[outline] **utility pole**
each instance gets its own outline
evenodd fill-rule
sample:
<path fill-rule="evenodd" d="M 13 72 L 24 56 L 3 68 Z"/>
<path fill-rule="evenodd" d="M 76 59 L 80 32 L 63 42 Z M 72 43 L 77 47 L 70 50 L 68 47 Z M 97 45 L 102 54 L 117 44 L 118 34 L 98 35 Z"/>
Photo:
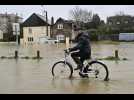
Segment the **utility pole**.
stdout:
<path fill-rule="evenodd" d="M 51 29 L 50 36 L 52 39 L 53 35 L 53 31 L 54 19 L 52 15 L 51 20 L 51 27 L 50 31 Z"/>
<path fill-rule="evenodd" d="M 46 13 L 46 19 L 47 27 L 46 32 L 47 30 L 47 37 L 48 35 L 48 21 L 47 10 Z"/>
<path fill-rule="evenodd" d="M 18 40 L 17 28 L 16 24 L 15 27 L 16 32 L 15 30 L 16 36 L 16 41 L 17 45 L 19 45 Z"/>
<path fill-rule="evenodd" d="M 46 34 L 48 37 L 48 16 L 47 12 L 44 7 L 45 6 L 41 5 L 43 11 L 42 11 L 44 16 L 45 13 L 46 23 L 47 23 L 46 28 Z"/>

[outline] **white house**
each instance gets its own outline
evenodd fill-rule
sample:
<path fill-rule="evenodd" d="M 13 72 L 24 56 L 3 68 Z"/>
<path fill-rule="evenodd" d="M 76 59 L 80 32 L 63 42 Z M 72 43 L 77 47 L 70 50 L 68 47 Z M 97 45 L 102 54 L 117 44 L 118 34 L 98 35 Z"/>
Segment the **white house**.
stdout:
<path fill-rule="evenodd" d="M 49 37 L 50 39 L 50 24 L 46 22 L 46 18 L 44 16 L 37 14 L 33 13 L 23 24 L 23 41 L 25 44 L 30 43 L 38 43 L 43 40 L 40 40 L 44 38 L 46 37 L 48 38 Z"/>
<path fill-rule="evenodd" d="M 134 33 L 120 33 L 119 36 L 119 40 L 122 41 L 134 41 Z"/>
<path fill-rule="evenodd" d="M 3 31 L 0 30 L 0 39 L 3 39 Z"/>

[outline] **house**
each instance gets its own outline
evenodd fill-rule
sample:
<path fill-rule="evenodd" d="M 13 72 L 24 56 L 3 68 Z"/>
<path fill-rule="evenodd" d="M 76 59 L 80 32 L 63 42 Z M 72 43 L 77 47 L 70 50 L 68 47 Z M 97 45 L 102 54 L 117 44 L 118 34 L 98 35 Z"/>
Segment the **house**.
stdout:
<path fill-rule="evenodd" d="M 70 40 L 73 40 L 75 36 L 75 32 L 74 28 L 75 24 L 72 20 L 66 20 L 60 17 L 58 20 L 57 18 L 57 20 L 52 26 L 52 38 L 56 39 L 62 42 L 64 42 L 67 36 L 68 38 L 69 36 Z"/>
<path fill-rule="evenodd" d="M 22 23 L 23 18 L 22 18 L 16 14 L 10 14 L 4 13 L 6 14 L 0 14 L 0 28 L 1 40 L 6 41 L 15 41 L 16 37 L 13 33 L 12 28 L 12 23 Z"/>
<path fill-rule="evenodd" d="M 107 18 L 107 24 L 111 29 L 113 31 L 117 32 L 118 34 L 120 33 L 124 33 L 128 32 L 126 33 L 134 32 L 134 16 L 126 15 L 117 15 L 115 16 L 111 16 Z"/>
<path fill-rule="evenodd" d="M 44 37 L 50 38 L 50 25 L 46 20 L 45 16 L 40 15 L 35 13 L 34 13 L 27 19 L 26 19 L 22 25 L 23 27 L 23 42 L 27 44 L 28 43 L 38 43 L 43 40 L 40 39 L 46 38 Z"/>

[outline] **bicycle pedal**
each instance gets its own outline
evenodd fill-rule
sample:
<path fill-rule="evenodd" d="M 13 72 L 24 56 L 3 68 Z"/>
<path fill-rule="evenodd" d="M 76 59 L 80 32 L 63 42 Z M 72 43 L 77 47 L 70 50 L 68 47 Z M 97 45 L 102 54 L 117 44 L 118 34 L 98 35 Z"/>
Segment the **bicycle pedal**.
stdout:
<path fill-rule="evenodd" d="M 93 69 L 88 69 L 87 72 L 91 72 L 92 70 Z"/>
<path fill-rule="evenodd" d="M 92 71 L 92 69 L 85 69 L 84 68 L 83 73 L 88 73 Z"/>

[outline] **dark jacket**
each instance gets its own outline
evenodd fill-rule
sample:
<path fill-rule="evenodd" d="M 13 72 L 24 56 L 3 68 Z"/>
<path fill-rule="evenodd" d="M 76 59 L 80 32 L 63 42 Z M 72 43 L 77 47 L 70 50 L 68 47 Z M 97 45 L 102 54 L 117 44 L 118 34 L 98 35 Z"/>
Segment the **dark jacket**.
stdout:
<path fill-rule="evenodd" d="M 71 48 L 70 47 L 70 52 L 73 51 L 79 50 L 79 53 L 83 55 L 91 55 L 91 51 L 90 42 L 89 35 L 86 33 L 84 33 L 79 37 L 78 42 L 78 43 L 75 47 Z"/>

